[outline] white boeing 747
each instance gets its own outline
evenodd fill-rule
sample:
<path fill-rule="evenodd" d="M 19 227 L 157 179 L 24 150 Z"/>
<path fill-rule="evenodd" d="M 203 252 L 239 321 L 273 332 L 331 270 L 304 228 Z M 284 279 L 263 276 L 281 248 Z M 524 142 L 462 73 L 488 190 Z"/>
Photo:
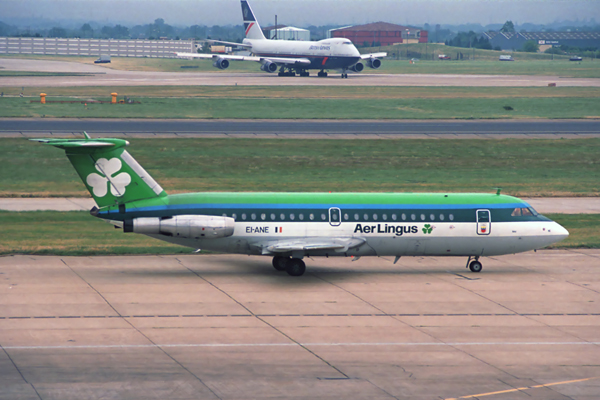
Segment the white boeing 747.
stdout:
<path fill-rule="evenodd" d="M 313 69 L 319 70 L 318 77 L 327 76 L 326 70 L 334 69 L 341 70 L 342 78 L 348 78 L 347 71 L 361 72 L 365 66 L 359 61 L 364 60 L 368 67 L 376 69 L 381 66 L 381 58 L 387 56 L 385 52 L 366 54 L 361 54 L 349 39 L 341 38 L 333 38 L 316 41 L 302 41 L 270 40 L 265 37 L 249 5 L 247 0 L 241 0 L 241 4 L 246 37 L 242 44 L 218 41 L 214 42 L 238 46 L 246 48 L 251 54 L 250 56 L 215 54 L 183 53 L 176 53 L 179 58 L 195 58 L 214 59 L 213 66 L 219 69 L 229 68 L 230 60 L 241 61 L 252 61 L 260 63 L 262 71 L 273 73 L 279 70 L 279 76 L 309 76 L 308 70 Z"/>

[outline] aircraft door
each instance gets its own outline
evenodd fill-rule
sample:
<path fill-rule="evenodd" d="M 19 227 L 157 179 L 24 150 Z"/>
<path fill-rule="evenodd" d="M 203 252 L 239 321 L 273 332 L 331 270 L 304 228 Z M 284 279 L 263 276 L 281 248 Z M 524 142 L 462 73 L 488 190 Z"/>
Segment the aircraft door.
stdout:
<path fill-rule="evenodd" d="M 339 226 L 341 223 L 341 211 L 338 207 L 333 207 L 329 209 L 329 222 L 331 226 Z"/>
<path fill-rule="evenodd" d="M 476 210 L 477 226 L 477 235 L 489 235 L 491 231 L 491 215 L 489 210 Z"/>

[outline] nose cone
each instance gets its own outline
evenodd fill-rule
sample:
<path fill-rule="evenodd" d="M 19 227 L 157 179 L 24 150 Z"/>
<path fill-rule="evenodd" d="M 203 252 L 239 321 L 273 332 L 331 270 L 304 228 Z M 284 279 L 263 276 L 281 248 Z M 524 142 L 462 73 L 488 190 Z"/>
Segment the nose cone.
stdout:
<path fill-rule="evenodd" d="M 555 222 L 554 222 L 551 228 L 551 233 L 554 238 L 555 238 L 555 243 L 560 241 L 563 240 L 569 236 L 569 232 L 563 227 L 559 224 Z"/>

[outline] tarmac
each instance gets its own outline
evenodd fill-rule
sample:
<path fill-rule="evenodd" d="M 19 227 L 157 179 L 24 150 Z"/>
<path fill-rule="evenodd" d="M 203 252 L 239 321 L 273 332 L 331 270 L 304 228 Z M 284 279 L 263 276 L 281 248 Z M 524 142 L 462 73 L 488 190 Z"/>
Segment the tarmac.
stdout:
<path fill-rule="evenodd" d="M 307 274 L 296 278 L 272 269 L 269 258 L 229 255 L 82 257 L 11 256 L 0 258 L 0 399 L 267 399 L 493 399 L 596 400 L 600 393 L 600 287 L 599 250 L 553 250 L 483 259 L 484 269 L 479 275 L 468 272 L 463 258 L 402 258 L 395 266 L 390 259 L 379 258 L 307 260 Z"/>
<path fill-rule="evenodd" d="M 65 211 L 89 211 L 96 203 L 90 198 L 0 198 L 0 210 L 11 211 L 37 211 L 42 210 Z M 522 198 L 540 213 L 587 214 L 600 214 L 600 197 L 558 197 L 554 198 Z"/>
<path fill-rule="evenodd" d="M 478 87 L 541 87 L 550 85 L 577 87 L 600 87 L 600 78 L 577 78 L 550 76 L 518 75 L 475 75 L 453 74 L 350 74 L 348 79 L 340 79 L 340 74 L 332 73 L 326 78 L 318 78 L 314 72 L 311 77 L 283 77 L 258 71 L 254 73 L 234 73 L 226 71 L 204 72 L 164 72 L 115 70 L 108 67 L 71 62 L 12 58 L 0 58 L 0 69 L 8 71 L 28 71 L 73 73 L 85 75 L 51 76 L 0 76 L 0 87 L 29 87 L 122 86 L 188 86 L 192 85 L 209 86 L 257 85 L 264 86 L 397 86 L 431 86 L 450 87 L 455 86 Z"/>

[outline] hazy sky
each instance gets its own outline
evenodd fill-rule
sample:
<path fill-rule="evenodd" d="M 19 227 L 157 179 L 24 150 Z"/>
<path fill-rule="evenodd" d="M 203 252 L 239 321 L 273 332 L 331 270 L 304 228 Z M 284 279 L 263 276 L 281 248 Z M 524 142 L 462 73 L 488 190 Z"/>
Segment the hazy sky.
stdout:
<path fill-rule="evenodd" d="M 271 25 L 277 13 L 279 23 L 298 26 L 359 24 L 380 21 L 402 24 L 440 23 L 445 24 L 479 23 L 483 25 L 511 20 L 516 23 L 530 22 L 543 24 L 561 20 L 589 19 L 594 18 L 600 23 L 600 0 L 251 0 L 250 3 L 261 25 Z M 239 0 L 20 0 L 0 0 L 0 20 L 10 24 L 13 18 L 41 17 L 56 20 L 69 20 L 145 24 L 162 17 L 169 25 L 183 26 L 195 24 L 213 26 L 211 25 L 242 24 Z"/>

